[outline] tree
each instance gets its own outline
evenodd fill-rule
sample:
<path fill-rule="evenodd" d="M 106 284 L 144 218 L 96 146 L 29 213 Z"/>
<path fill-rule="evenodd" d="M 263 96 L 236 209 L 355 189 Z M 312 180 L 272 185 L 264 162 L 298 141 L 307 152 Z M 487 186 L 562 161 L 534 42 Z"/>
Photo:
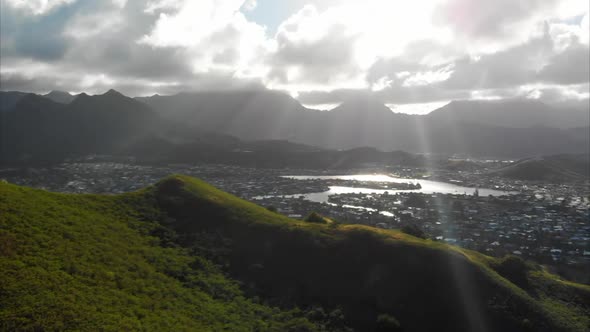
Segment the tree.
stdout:
<path fill-rule="evenodd" d="M 528 274 L 529 268 L 524 260 L 519 257 L 512 255 L 508 255 L 503 258 L 498 260 L 497 262 L 491 266 L 501 275 L 512 282 L 516 285 L 526 290 L 529 286 Z"/>
<path fill-rule="evenodd" d="M 313 223 L 327 223 L 326 219 L 322 216 L 316 212 L 312 212 L 306 217 L 305 221 Z"/>
<path fill-rule="evenodd" d="M 401 230 L 402 232 L 419 238 L 426 239 L 426 235 L 422 229 L 415 225 L 406 225 L 401 228 Z"/>
<path fill-rule="evenodd" d="M 405 205 L 409 207 L 424 208 L 427 206 L 426 201 L 422 195 L 413 193 L 409 195 L 409 196 L 404 203 Z"/>
<path fill-rule="evenodd" d="M 390 315 L 386 314 L 380 314 L 377 319 L 375 331 L 380 332 L 387 332 L 402 331 L 399 321 L 394 317 Z"/>

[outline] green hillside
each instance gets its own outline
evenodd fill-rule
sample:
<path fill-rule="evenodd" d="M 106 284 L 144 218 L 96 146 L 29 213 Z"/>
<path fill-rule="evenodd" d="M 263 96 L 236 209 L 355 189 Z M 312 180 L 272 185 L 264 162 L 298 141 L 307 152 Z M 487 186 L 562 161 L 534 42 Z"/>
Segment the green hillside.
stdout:
<path fill-rule="evenodd" d="M 556 183 L 567 182 L 586 181 L 590 179 L 590 161 L 588 155 L 555 155 L 549 156 L 523 159 L 516 162 L 515 163 L 491 172 L 493 174 L 497 174 L 509 178 L 522 180 L 555 182 Z"/>
<path fill-rule="evenodd" d="M 361 331 L 588 331 L 590 324 L 590 287 L 559 281 L 539 267 L 512 257 L 498 260 L 473 252 L 396 232 L 355 225 L 298 221 L 292 220 L 218 190 L 198 180 L 182 176 L 173 176 L 139 192 L 114 196 L 58 194 L 0 183 L 0 329 L 8 331 L 30 330 L 45 331 L 62 330 L 229 331 L 344 331 L 350 328 Z"/>
<path fill-rule="evenodd" d="M 295 314 L 261 305 L 244 298 L 236 282 L 229 280 L 210 262 L 153 235 L 160 229 L 155 221 L 161 217 L 161 212 L 155 209 L 148 195 L 109 196 L 56 194 L 0 183 L 0 330 L 5 331 L 257 331 L 311 331 L 319 329 Z"/>

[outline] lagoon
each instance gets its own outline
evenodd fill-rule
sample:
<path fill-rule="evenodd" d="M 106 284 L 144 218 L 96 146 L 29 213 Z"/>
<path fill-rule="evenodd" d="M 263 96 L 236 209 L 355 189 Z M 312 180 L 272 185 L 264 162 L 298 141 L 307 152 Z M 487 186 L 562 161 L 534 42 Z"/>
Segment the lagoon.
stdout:
<path fill-rule="evenodd" d="M 290 175 L 282 177 L 300 180 L 311 180 L 315 179 L 322 180 L 329 180 L 334 179 L 355 181 L 376 182 L 405 183 L 419 183 L 422 187 L 418 189 L 399 190 L 391 189 L 387 190 L 381 189 L 364 188 L 341 186 L 330 186 L 329 190 L 322 192 L 297 195 L 290 195 L 295 197 L 302 196 L 308 200 L 321 203 L 328 202 L 328 197 L 331 195 L 355 193 L 368 194 L 383 194 L 386 192 L 390 194 L 415 192 L 416 193 L 430 194 L 437 193 L 446 194 L 473 195 L 476 189 L 472 187 L 466 187 L 444 182 L 420 179 L 401 178 L 390 175 L 380 174 L 361 174 L 357 175 Z M 515 192 L 511 192 L 484 188 L 477 188 L 480 196 L 499 196 L 515 194 Z"/>

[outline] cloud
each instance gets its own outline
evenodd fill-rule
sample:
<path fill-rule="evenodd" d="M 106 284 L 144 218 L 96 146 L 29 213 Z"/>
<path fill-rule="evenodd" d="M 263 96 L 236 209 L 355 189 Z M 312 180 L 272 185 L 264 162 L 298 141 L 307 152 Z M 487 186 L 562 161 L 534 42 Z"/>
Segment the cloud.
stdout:
<path fill-rule="evenodd" d="M 45 91 L 53 89 L 99 93 L 109 84 L 131 94 L 141 94 L 157 92 L 174 92 L 196 89 L 234 87 L 261 81 L 249 74 L 257 65 L 250 66 L 252 59 L 258 57 L 263 46 L 251 47 L 250 43 L 254 35 L 262 43 L 266 42 L 263 28 L 245 20 L 242 15 L 233 13 L 239 8 L 239 2 L 234 1 L 222 8 L 215 7 L 219 2 L 209 4 L 220 13 L 213 14 L 217 29 L 208 30 L 199 41 L 189 33 L 181 44 L 172 38 L 161 43 L 139 42 L 147 36 L 157 36 L 161 14 L 166 12 L 173 17 L 180 16 L 177 29 L 184 28 L 184 18 L 195 8 L 178 1 L 152 3 L 130 0 L 126 1 L 108 1 L 78 2 L 45 11 L 41 16 L 10 5 L 2 9 L 1 88 L 31 91 Z"/>
<path fill-rule="evenodd" d="M 482 55 L 476 58 L 466 57 L 454 62 L 454 71 L 448 80 L 442 84 L 447 87 L 455 89 L 459 88 L 490 89 L 504 88 L 536 83 L 578 84 L 588 82 L 590 76 L 589 63 L 590 55 L 588 46 L 578 42 L 576 38 L 571 38 L 570 43 L 561 50 L 548 32 L 544 36 L 532 39 L 527 42 L 496 53 Z"/>
<path fill-rule="evenodd" d="M 499 38 L 501 39 L 509 37 L 514 34 L 516 29 L 524 25 L 524 30 L 530 29 L 531 18 L 534 18 L 538 12 L 555 7 L 557 1 L 553 0 L 506 0 L 484 1 L 462 0 L 450 0 L 438 5 L 435 22 L 445 26 L 451 27 L 458 35 L 474 40 L 482 40 L 487 41 Z"/>
<path fill-rule="evenodd" d="M 590 75 L 590 50 L 587 44 L 585 45 L 576 42 L 569 46 L 562 52 L 552 55 L 547 65 L 543 67 L 538 76 L 540 80 L 548 83 L 569 84 L 576 84 L 588 82 Z"/>
<path fill-rule="evenodd" d="M 541 98 L 579 99 L 586 95 L 590 72 L 588 62 L 588 6 L 579 0 L 501 0 L 497 1 L 443 0 L 404 2 L 385 0 L 310 0 L 307 6 L 300 0 L 291 0 L 287 5 L 294 10 L 274 31 L 266 30 L 264 22 L 253 22 L 249 14 L 264 9 L 265 2 L 249 0 L 101 0 L 93 1 L 59 0 L 0 0 L 2 5 L 0 13 L 0 88 L 42 92 L 54 89 L 98 93 L 113 86 L 128 94 L 172 93 L 198 89 L 271 88 L 289 92 L 306 104 L 337 104 L 345 98 L 370 95 L 389 104 L 426 104 L 481 96 L 486 97 L 534 96 Z"/>
<path fill-rule="evenodd" d="M 212 32 L 220 30 L 229 24 L 237 14 L 244 1 L 226 0 L 215 1 L 211 0 L 205 0 L 201 1 L 178 1 L 174 3 L 175 10 L 170 12 L 171 3 L 167 0 L 154 5 L 149 11 L 158 16 L 157 20 L 152 30 L 141 39 L 141 42 L 158 47 L 177 46 L 194 46 L 207 38 Z"/>
<path fill-rule="evenodd" d="M 438 64 L 429 64 L 423 61 L 425 55 L 420 52 L 405 52 L 413 56 L 404 55 L 390 58 L 383 58 L 375 62 L 368 72 L 367 80 L 371 85 L 384 80 L 388 82 L 387 87 L 379 91 L 386 101 L 393 103 L 408 102 L 426 102 L 458 98 L 470 93 L 475 97 L 496 97 L 521 95 L 524 88 L 534 85 L 561 85 L 565 86 L 588 83 L 590 75 L 588 61 L 590 57 L 588 45 L 580 42 L 579 34 L 573 29 L 566 33 L 555 33 L 547 24 L 544 34 L 532 37 L 524 43 L 508 47 L 500 51 L 476 55 L 472 54 L 464 55 L 452 60 Z M 573 98 L 573 94 L 568 95 Z"/>
<path fill-rule="evenodd" d="M 38 15 L 42 15 L 46 14 L 51 11 L 62 6 L 70 4 L 75 2 L 77 0 L 29 0 L 25 1 L 19 0 L 1 0 L 5 8 L 8 7 L 24 12 L 26 14 Z"/>
<path fill-rule="evenodd" d="M 150 7 L 150 12 L 159 17 L 149 32 L 137 40 L 137 44 L 151 46 L 154 50 L 169 49 L 180 49 L 186 55 L 191 72 L 196 73 L 216 72 L 220 71 L 234 74 L 236 78 L 250 78 L 257 75 L 261 76 L 264 69 L 262 64 L 257 62 L 260 58 L 264 57 L 271 45 L 266 36 L 264 28 L 246 19 L 240 11 L 245 1 L 227 0 L 217 1 L 210 0 L 206 1 L 183 1 L 175 3 L 177 8 L 169 12 L 163 12 L 162 6 Z"/>
<path fill-rule="evenodd" d="M 317 85 L 332 86 L 341 82 L 355 81 L 364 84 L 361 70 L 355 58 L 355 46 L 358 36 L 340 23 L 325 21 L 313 6 L 306 6 L 280 26 L 275 39 L 277 48 L 269 56 L 267 62 L 273 69 L 268 77 L 269 82 L 277 86 L 302 85 L 312 86 Z"/>
<path fill-rule="evenodd" d="M 542 68 L 546 63 L 548 55 L 552 53 L 553 45 L 552 41 L 547 34 L 540 38 L 534 38 L 523 44 L 512 47 L 505 50 L 494 53 L 481 55 L 476 57 L 468 56 L 459 59 L 454 62 L 454 71 L 447 81 L 442 84 L 446 87 L 454 89 L 485 89 L 500 88 L 512 86 L 516 86 L 530 82 L 535 79 L 536 72 Z"/>
<path fill-rule="evenodd" d="M 9 56 L 29 57 L 47 61 L 53 61 L 62 57 L 67 50 L 68 46 L 66 40 L 59 34 L 63 29 L 65 24 L 63 18 L 69 16 L 74 6 L 60 7 L 53 5 L 52 15 L 47 15 L 35 14 L 49 11 L 43 7 L 23 7 L 25 2 L 15 2 L 13 7 L 11 2 L 4 3 L 4 0 L 1 4 L 2 8 L 0 11 L 0 37 L 2 41 L 0 49 L 4 57 Z"/>
<path fill-rule="evenodd" d="M 241 10 L 242 9 L 246 11 L 250 11 L 254 10 L 257 6 L 257 0 L 248 0 L 241 6 Z"/>

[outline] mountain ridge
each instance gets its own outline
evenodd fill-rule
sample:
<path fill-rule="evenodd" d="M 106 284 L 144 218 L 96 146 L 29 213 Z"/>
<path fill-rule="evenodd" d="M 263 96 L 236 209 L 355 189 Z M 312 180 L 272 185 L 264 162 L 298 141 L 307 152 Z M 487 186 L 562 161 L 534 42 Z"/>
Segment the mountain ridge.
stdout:
<path fill-rule="evenodd" d="M 544 105 L 540 101 L 518 100 L 500 102 L 494 101 L 457 101 L 425 115 L 412 115 L 393 112 L 375 98 L 367 97 L 351 99 L 329 111 L 315 111 L 307 109 L 287 95 L 283 95 L 284 100 L 277 103 L 262 103 L 252 110 L 249 99 L 241 96 L 239 91 L 234 97 L 241 101 L 230 107 L 220 103 L 215 111 L 230 114 L 221 121 L 208 119 L 216 119 L 217 114 L 213 112 L 204 112 L 200 106 L 205 94 L 183 95 L 192 102 L 185 101 L 183 105 L 174 102 L 175 96 L 166 97 L 167 103 L 154 103 L 151 97 L 139 99 L 152 107 L 162 116 L 190 124 L 192 120 L 200 123 L 196 127 L 204 128 L 248 140 L 286 140 L 331 149 L 347 149 L 369 146 L 384 150 L 401 150 L 424 153 L 473 153 L 484 156 L 520 157 L 541 154 L 552 154 L 561 152 L 576 153 L 586 152 L 585 146 L 590 146 L 590 136 L 572 132 L 571 127 L 590 126 L 587 112 L 576 110 L 566 110 L 559 112 L 553 107 L 545 106 L 538 113 L 533 106 Z M 547 137 L 542 139 L 555 143 L 545 148 L 543 144 L 530 144 L 528 137 L 543 137 L 545 132 Z M 481 111 L 466 112 L 462 110 L 457 111 L 449 109 L 459 105 L 463 109 L 480 105 L 484 105 Z M 261 100 L 266 100 L 266 91 L 248 92 Z M 512 154 L 505 149 L 507 141 L 519 151 Z M 479 130 L 471 130 L 470 126 L 484 129 L 485 140 L 478 136 Z M 527 104 L 522 113 L 514 107 Z M 175 112 L 170 112 L 170 105 L 176 105 Z M 462 142 L 453 142 L 460 137 Z M 498 109 L 498 104 L 506 109 Z M 546 130 L 539 125 L 551 128 Z M 455 136 L 454 131 L 461 131 Z"/>
<path fill-rule="evenodd" d="M 268 310 L 254 305 L 249 299 L 255 298 L 285 308 L 295 305 L 301 308 L 323 307 L 327 310 L 339 310 L 344 320 L 323 324 L 327 331 L 341 331 L 342 323 L 360 332 L 378 329 L 378 316 L 386 314 L 396 318 L 405 331 L 437 330 L 442 331 L 481 330 L 521 331 L 528 328 L 537 331 L 581 331 L 588 323 L 590 288 L 559 280 L 538 267 L 513 258 L 495 259 L 467 250 L 437 242 L 419 239 L 397 231 L 379 230 L 368 226 L 312 223 L 293 220 L 223 192 L 199 180 L 179 175 L 174 175 L 140 191 L 121 195 L 83 195 L 57 194 L 0 183 L 0 236 L 3 240 L 0 275 L 9 282 L 0 284 L 0 290 L 9 295 L 1 300 L 0 317 L 11 317 L 7 324 L 28 324 L 23 326 L 59 326 L 69 320 L 77 329 L 90 330 L 112 321 L 100 320 L 103 315 L 87 297 L 95 296 L 100 304 L 110 291 L 124 299 L 135 293 L 134 308 L 149 308 L 144 288 L 130 284 L 130 276 L 140 285 L 151 285 L 154 277 L 178 294 L 191 291 L 202 304 L 191 316 L 192 299 L 183 296 L 171 303 L 175 310 L 167 313 L 163 301 L 152 302 L 160 315 L 130 313 L 125 326 L 153 326 L 148 330 L 162 328 L 171 314 L 176 315 L 176 326 L 193 323 L 197 326 L 232 326 L 237 332 L 255 326 L 257 314 Z M 27 301 L 47 302 L 50 293 L 61 299 L 52 316 L 24 315 L 35 310 Z M 222 277 L 208 267 L 209 261 L 222 267 L 229 278 L 241 282 L 241 296 L 221 279 L 209 279 L 208 275 Z M 114 263 L 105 267 L 101 250 L 106 245 L 112 250 L 130 251 L 125 257 L 113 256 Z M 293 313 L 289 319 L 298 321 L 292 331 L 320 331 Z M 137 264 L 140 256 L 147 255 L 145 262 L 130 270 L 127 262 Z M 279 310 L 266 318 L 267 324 L 281 324 L 274 319 Z M 215 304 L 200 292 L 215 294 L 213 298 L 224 302 Z M 63 279 L 71 280 L 56 288 L 46 288 Z M 24 289 L 33 290 L 30 297 L 19 297 Z M 83 283 L 98 283 L 99 288 L 84 288 Z M 225 312 L 238 309 L 234 316 L 222 318 Z M 154 285 L 150 291 L 157 295 L 164 290 Z M 103 310 L 110 313 L 118 308 L 120 302 L 115 302 L 114 307 Z M 90 289 L 101 290 L 98 294 L 87 293 Z M 33 269 L 42 262 L 45 270 Z M 190 268 L 186 264 L 196 259 L 196 263 Z M 98 250 L 98 256 L 85 256 Z M 117 314 L 116 323 L 124 317 Z"/>
<path fill-rule="evenodd" d="M 516 128 L 522 128 L 539 126 L 543 126 L 563 129 L 572 128 L 584 123 L 590 123 L 590 116 L 587 111 L 565 108 L 559 110 L 540 101 L 536 100 L 517 98 L 512 99 L 496 100 L 459 100 L 453 101 L 448 104 L 429 113 L 426 117 L 431 119 L 431 121 L 460 121 L 468 123 L 502 126 Z"/>
<path fill-rule="evenodd" d="M 73 95 L 68 92 L 56 90 L 53 90 L 48 93 L 42 96 L 44 97 L 52 100 L 59 103 L 68 104 L 73 101 L 76 97 L 76 95 Z"/>
<path fill-rule="evenodd" d="M 498 174 L 504 177 L 521 180 L 538 181 L 545 181 L 558 183 L 569 182 L 586 181 L 590 180 L 590 156 L 586 155 L 556 155 L 552 156 L 548 156 L 523 159 L 495 171 L 491 174 Z"/>
<path fill-rule="evenodd" d="M 67 153 L 80 153 L 84 142 L 89 143 L 88 153 L 94 153 L 94 149 L 102 144 L 91 143 L 98 129 L 89 127 L 93 120 L 109 138 L 108 131 L 113 132 L 114 138 L 95 153 L 119 153 L 150 137 L 174 143 L 194 141 L 194 137 L 206 133 L 232 136 L 244 141 L 284 141 L 335 150 L 347 150 L 362 147 L 373 147 L 383 151 L 403 150 L 415 153 L 438 154 L 463 154 L 486 157 L 516 158 L 563 153 L 587 153 L 590 149 L 590 120 L 575 117 L 585 112 L 570 110 L 557 111 L 548 105 L 539 112 L 532 106 L 514 116 L 513 108 L 500 109 L 495 105 L 543 105 L 536 101 L 505 101 L 501 102 L 475 101 L 454 102 L 428 115 L 412 115 L 393 112 L 376 99 L 368 97 L 348 100 L 331 111 L 318 111 L 305 108 L 291 96 L 275 91 L 249 91 L 182 93 L 171 96 L 157 96 L 141 98 L 129 98 L 113 90 L 93 96 L 82 93 L 68 104 L 48 104 L 39 100 L 37 109 L 44 103 L 52 108 L 63 107 L 62 125 L 48 124 L 44 131 L 55 130 L 54 136 L 60 137 L 69 131 L 88 137 L 80 142 L 80 147 Z M 19 106 L 17 102 L 1 119 L 4 129 L 5 151 L 11 141 L 37 141 L 40 147 L 45 143 L 33 130 L 26 130 L 31 123 L 40 122 L 32 118 L 24 122 L 16 121 Z M 22 155 L 38 150 L 31 146 L 26 149 L 13 148 L 11 154 Z M 574 123 L 576 128 L 562 129 L 555 117 L 562 123 Z M 12 99 L 24 96 L 4 93 L 0 97 Z M 90 115 L 94 120 L 81 118 L 78 113 Z M 479 112 L 470 105 L 485 105 Z M 532 113 L 538 114 L 537 120 L 530 117 Z M 9 128 L 22 128 L 21 133 Z M 45 126 L 45 119 L 37 126 Z M 81 112 L 64 112 L 77 109 Z M 513 124 L 511 118 L 518 119 Z M 78 130 L 81 126 L 88 130 Z M 117 139 L 121 140 L 117 147 Z M 578 114 L 573 116 L 563 114 Z"/>

